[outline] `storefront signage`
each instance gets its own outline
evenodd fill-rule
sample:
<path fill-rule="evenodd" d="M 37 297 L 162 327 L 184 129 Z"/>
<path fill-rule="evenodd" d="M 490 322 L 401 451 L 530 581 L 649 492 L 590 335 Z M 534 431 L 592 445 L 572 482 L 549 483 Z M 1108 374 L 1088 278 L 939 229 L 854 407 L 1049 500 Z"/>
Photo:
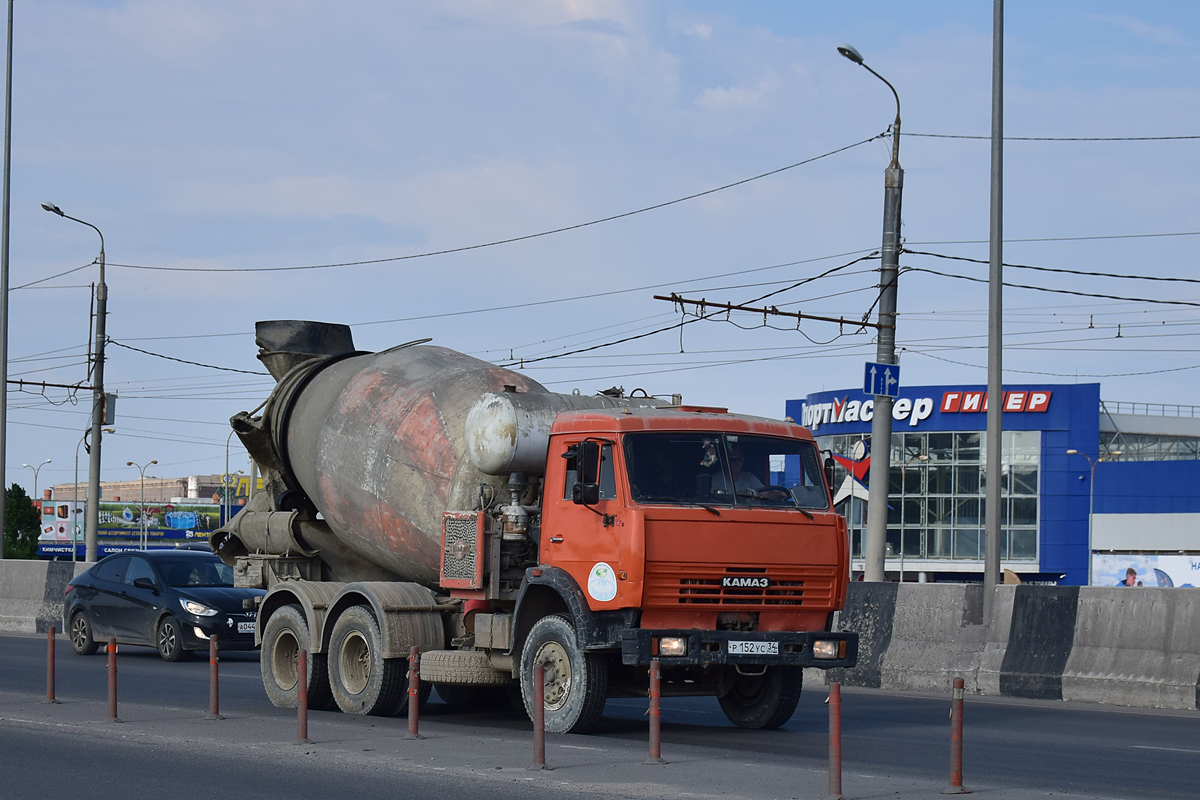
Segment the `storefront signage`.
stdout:
<path fill-rule="evenodd" d="M 915 428 L 934 415 L 935 410 L 943 414 L 984 414 L 987 410 L 987 391 L 963 390 L 945 390 L 935 405 L 935 397 L 898 398 L 893 402 L 892 413 L 893 421 Z M 870 422 L 873 417 L 875 403 L 874 399 L 852 400 L 847 396 L 823 403 L 803 403 L 802 424 L 815 432 L 824 424 Z M 1045 413 L 1050 407 L 1052 390 L 1007 390 L 1003 395 L 1003 409 L 1004 413 Z"/>

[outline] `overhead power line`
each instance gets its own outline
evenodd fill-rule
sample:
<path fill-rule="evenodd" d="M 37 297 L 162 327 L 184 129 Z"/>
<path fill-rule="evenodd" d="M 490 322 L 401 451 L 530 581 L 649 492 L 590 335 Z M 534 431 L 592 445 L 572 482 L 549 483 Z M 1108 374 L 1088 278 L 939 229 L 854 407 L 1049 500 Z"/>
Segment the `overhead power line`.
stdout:
<path fill-rule="evenodd" d="M 1037 141 L 1060 142 L 1120 142 L 1153 141 L 1192 140 L 1200 139 L 1200 135 L 1180 135 L 1175 136 L 1117 137 L 1022 137 L 1006 136 L 1002 138 L 1006 141 Z M 963 135 L 902 132 L 902 136 L 912 137 L 977 140 L 989 140 L 993 137 L 987 135 Z"/>
<path fill-rule="evenodd" d="M 396 262 L 464 252 L 534 239 L 593 226 L 664 208 L 740 186 L 794 169 L 866 144 L 886 136 L 889 132 L 885 131 L 871 137 L 804 160 L 713 188 L 671 200 L 581 223 L 574 224 L 544 231 L 487 242 L 434 251 L 377 259 L 325 264 L 276 267 L 177 267 L 124 264 L 108 262 L 108 266 L 147 270 L 183 272 L 264 272 L 325 269 Z"/>
<path fill-rule="evenodd" d="M 1107 277 L 1107 278 L 1200 284 L 1200 279 L 1163 276 L 1150 276 L 1078 270 L 1019 264 L 1004 262 L 1003 266 L 1008 267 L 1054 273 L 1069 274 L 1090 277 Z M 905 247 L 902 252 L 915 255 L 921 255 L 950 260 L 962 261 L 981 264 L 989 264 L 987 260 L 922 251 L 912 250 Z"/>
<path fill-rule="evenodd" d="M 1043 292 L 1133 302 L 1138 302 L 1155 304 L 1178 305 L 1200 308 L 1200 302 L 1196 302 L 1180 300 L 1168 300 L 1122 296 L 1078 291 L 1012 283 L 1005 281 L 1002 286 Z M 920 267 L 905 267 L 904 272 L 921 272 L 951 278 L 981 283 L 989 283 L 988 279 L 984 278 L 947 273 Z"/>
<path fill-rule="evenodd" d="M 265 376 L 269 374 L 265 372 L 251 371 L 212 365 L 178 358 L 156 353 L 127 345 L 110 339 L 108 343 L 118 347 L 163 359 L 186 364 L 212 369 L 252 375 L 261 375 Z"/>

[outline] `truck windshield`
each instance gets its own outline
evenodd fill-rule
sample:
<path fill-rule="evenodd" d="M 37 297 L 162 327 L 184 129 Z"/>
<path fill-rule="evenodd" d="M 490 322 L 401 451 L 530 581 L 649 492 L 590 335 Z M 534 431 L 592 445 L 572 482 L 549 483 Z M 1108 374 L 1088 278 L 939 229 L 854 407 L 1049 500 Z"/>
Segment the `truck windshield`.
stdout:
<path fill-rule="evenodd" d="M 631 433 L 623 439 L 633 500 L 646 504 L 674 503 L 713 506 L 752 506 L 802 510 L 828 510 L 829 499 L 817 449 L 813 443 L 801 440 L 730 433 L 722 434 L 681 432 L 677 433 Z"/>

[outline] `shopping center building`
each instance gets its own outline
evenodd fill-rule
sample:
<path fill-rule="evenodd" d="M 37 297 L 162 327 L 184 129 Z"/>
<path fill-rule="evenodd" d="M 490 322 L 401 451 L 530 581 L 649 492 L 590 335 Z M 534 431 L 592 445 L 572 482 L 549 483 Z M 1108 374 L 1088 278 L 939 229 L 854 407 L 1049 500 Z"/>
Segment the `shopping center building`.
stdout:
<path fill-rule="evenodd" d="M 1001 515 L 1001 566 L 1025 580 L 1081 585 L 1093 584 L 1115 586 L 1133 568 L 1135 586 L 1200 586 L 1200 406 L 1102 402 L 1099 384 L 1006 385 L 1003 400 Z M 886 567 L 890 579 L 937 581 L 979 580 L 984 566 L 987 387 L 950 385 L 903 387 L 893 405 Z M 834 503 L 850 522 L 853 569 L 861 571 L 868 492 L 854 474 L 865 480 L 874 398 L 857 389 L 819 393 L 787 402 L 786 414 L 811 429 L 821 448 L 835 455 Z"/>

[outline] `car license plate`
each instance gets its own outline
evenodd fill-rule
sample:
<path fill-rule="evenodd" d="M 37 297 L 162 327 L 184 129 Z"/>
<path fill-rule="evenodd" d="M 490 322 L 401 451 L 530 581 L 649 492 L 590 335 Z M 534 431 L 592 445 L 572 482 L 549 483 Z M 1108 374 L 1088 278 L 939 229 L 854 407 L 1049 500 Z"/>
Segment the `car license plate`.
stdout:
<path fill-rule="evenodd" d="M 254 633 L 255 629 L 255 622 L 251 621 L 247 622 L 238 622 L 237 627 L 237 632 L 240 634 Z"/>
<path fill-rule="evenodd" d="M 732 655 L 778 655 L 779 651 L 779 647 L 778 642 L 772 641 L 731 641 L 728 642 L 728 648 L 727 652 Z"/>

